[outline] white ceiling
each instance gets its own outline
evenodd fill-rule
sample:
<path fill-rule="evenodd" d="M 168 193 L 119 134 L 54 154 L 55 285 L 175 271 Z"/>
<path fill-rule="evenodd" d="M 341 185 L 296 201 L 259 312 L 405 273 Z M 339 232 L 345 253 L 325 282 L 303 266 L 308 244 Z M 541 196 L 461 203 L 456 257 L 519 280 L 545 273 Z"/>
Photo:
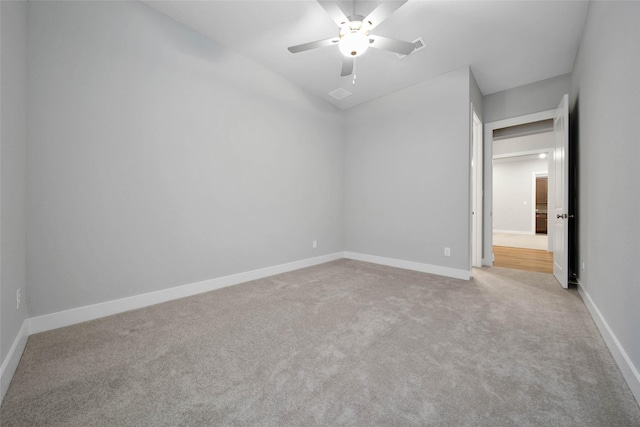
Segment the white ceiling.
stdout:
<path fill-rule="evenodd" d="M 336 36 L 337 27 L 316 0 L 174 1 L 145 0 L 146 4 L 221 44 L 270 69 L 308 91 L 341 108 L 345 109 L 432 78 L 462 66 L 469 65 L 484 95 L 571 72 L 587 11 L 589 1 L 524 1 L 520 0 L 502 1 L 453 1 L 409 0 L 371 33 L 409 41 L 422 37 L 427 47 L 401 59 L 392 52 L 369 49 L 356 63 L 357 84 L 352 86 L 352 77 L 340 77 L 342 58 L 337 45 L 292 55 L 286 47 Z M 367 16 L 381 1 L 356 1 L 356 13 Z M 343 88 L 354 94 L 341 100 L 332 99 L 328 93 L 339 88 Z M 339 1 L 340 5 L 347 16 L 352 15 L 353 1 Z"/>

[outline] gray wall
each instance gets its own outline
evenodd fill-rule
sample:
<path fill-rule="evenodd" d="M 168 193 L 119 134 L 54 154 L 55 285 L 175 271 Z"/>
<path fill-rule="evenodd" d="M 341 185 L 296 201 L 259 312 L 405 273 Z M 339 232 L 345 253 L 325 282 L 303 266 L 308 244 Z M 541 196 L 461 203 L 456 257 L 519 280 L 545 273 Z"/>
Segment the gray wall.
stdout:
<path fill-rule="evenodd" d="M 28 92 L 29 132 L 27 199 L 27 248 L 30 315 L 36 316 L 312 257 L 343 250 L 343 118 L 339 110 L 303 92 L 266 69 L 235 54 L 138 2 L 33 2 L 29 4 L 29 88 Z M 318 240 L 318 249 L 312 249 L 312 240 Z"/>
<path fill-rule="evenodd" d="M 469 247 L 469 153 L 470 140 L 469 105 L 470 99 L 469 68 L 463 67 L 428 81 L 350 109 L 346 113 L 347 124 L 345 182 L 345 246 L 347 251 L 424 263 L 469 271 L 470 262 Z M 451 257 L 443 257 L 444 246 L 451 248 Z"/>
<path fill-rule="evenodd" d="M 493 231 L 510 231 L 535 234 L 533 226 L 535 204 L 534 203 L 534 172 L 548 172 L 548 163 L 547 159 L 520 160 L 516 158 L 494 159 L 493 168 Z"/>
<path fill-rule="evenodd" d="M 310 97 L 278 77 L 138 3 L 30 2 L 27 30 L 23 2 L 0 2 L 2 49 L 1 90 L 0 285 L 0 357 L 3 361 L 28 312 L 15 309 L 15 290 L 28 284 L 30 315 L 38 315 L 328 253 L 347 250 L 463 269 L 469 268 L 469 184 L 469 99 L 477 99 L 467 67 L 347 111 L 347 129 L 340 111 Z M 592 2 L 574 73 L 485 96 L 482 105 L 484 123 L 555 108 L 562 94 L 572 89 L 573 113 L 580 112 L 580 253 L 586 267 L 579 279 L 636 367 L 640 366 L 639 310 L 640 292 L 634 263 L 640 258 L 639 183 L 640 52 L 635 44 L 640 38 L 640 2 Z M 25 193 L 27 210 L 27 278 L 25 282 Z M 29 113 L 28 146 L 25 125 L 25 98 Z M 28 64 L 25 68 L 25 31 L 29 39 Z M 442 257 L 442 246 L 453 248 L 451 258 Z M 319 240 L 319 249 L 311 250 L 312 239 Z M 343 195 L 346 238 L 343 244 Z M 25 154 L 28 180 L 25 191 Z M 25 95 L 25 74 L 30 85 Z"/>
<path fill-rule="evenodd" d="M 0 194 L 0 233 L 1 237 L 0 260 L 0 326 L 0 362 L 4 361 L 27 315 L 26 305 L 25 270 L 25 224 L 24 219 L 25 189 L 26 117 L 25 95 L 26 57 L 26 2 L 9 2 L 1 1 L 0 6 L 1 49 L 0 92 L 2 100 L 0 114 L 0 159 L 1 181 Z M 16 292 L 20 287 L 22 295 L 22 303 L 20 309 L 16 309 Z"/>
<path fill-rule="evenodd" d="M 484 122 L 483 105 L 483 96 L 481 91 L 474 76 L 472 71 L 470 70 L 469 76 L 470 78 L 470 98 L 473 105 L 474 110 L 482 122 Z"/>
<path fill-rule="evenodd" d="M 484 97 L 483 102 L 484 123 L 488 123 L 509 118 L 521 116 L 557 108 L 563 94 L 568 94 L 571 86 L 571 74 L 566 74 L 519 87 L 487 95 Z"/>
<path fill-rule="evenodd" d="M 572 109 L 573 119 L 579 121 L 579 258 L 585 262 L 585 270 L 579 273 L 580 284 L 592 299 L 636 368 L 640 370 L 640 283 L 637 270 L 640 257 L 640 192 L 640 50 L 637 45 L 640 38 L 640 2 L 591 2 L 582 40 L 574 69 L 572 99 L 579 99 Z M 635 389 L 636 398 L 640 400 L 640 390 Z"/>

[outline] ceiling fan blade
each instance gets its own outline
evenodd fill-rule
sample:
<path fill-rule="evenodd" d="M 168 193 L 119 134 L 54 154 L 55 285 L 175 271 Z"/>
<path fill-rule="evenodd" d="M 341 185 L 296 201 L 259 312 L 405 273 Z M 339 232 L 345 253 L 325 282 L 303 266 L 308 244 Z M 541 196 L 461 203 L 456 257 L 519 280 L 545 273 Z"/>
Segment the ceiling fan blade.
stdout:
<path fill-rule="evenodd" d="M 369 46 L 375 48 L 389 51 L 397 53 L 404 55 L 409 55 L 414 51 L 416 47 L 415 43 L 392 39 L 380 36 L 373 35 L 369 35 L 370 42 Z"/>
<path fill-rule="evenodd" d="M 403 0 L 399 1 L 384 1 L 364 19 L 364 22 L 370 22 L 370 26 L 369 29 L 373 29 L 404 4 L 408 0 Z"/>
<path fill-rule="evenodd" d="M 330 46 L 338 43 L 340 39 L 336 38 L 331 38 L 329 39 L 321 40 L 307 43 L 294 46 L 288 47 L 288 50 L 292 53 L 297 53 L 314 49 L 324 47 Z"/>
<path fill-rule="evenodd" d="M 353 71 L 355 58 L 347 57 L 343 57 L 343 62 L 341 76 L 347 76 L 351 75 Z"/>
<path fill-rule="evenodd" d="M 322 1 L 318 0 L 318 3 L 324 8 L 327 13 L 336 24 L 339 28 L 345 23 L 349 22 L 347 17 L 337 4 L 333 1 Z"/>

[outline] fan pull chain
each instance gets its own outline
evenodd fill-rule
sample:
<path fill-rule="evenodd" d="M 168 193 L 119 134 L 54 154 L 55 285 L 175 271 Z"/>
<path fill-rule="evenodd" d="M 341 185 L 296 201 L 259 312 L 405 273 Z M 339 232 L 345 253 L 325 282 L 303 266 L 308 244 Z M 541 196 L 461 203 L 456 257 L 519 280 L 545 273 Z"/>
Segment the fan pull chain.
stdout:
<path fill-rule="evenodd" d="M 356 84 L 357 77 L 356 66 L 356 58 L 353 58 L 353 76 L 352 85 L 355 86 Z"/>

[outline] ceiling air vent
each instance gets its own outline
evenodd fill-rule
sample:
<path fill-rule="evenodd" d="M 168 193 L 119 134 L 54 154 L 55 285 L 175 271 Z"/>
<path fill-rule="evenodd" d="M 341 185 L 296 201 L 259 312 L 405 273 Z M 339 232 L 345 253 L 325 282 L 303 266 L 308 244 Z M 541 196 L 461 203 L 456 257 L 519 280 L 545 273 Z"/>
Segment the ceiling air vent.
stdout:
<path fill-rule="evenodd" d="M 412 42 L 416 45 L 416 47 L 410 54 L 410 55 L 426 47 L 424 40 L 421 37 L 417 39 Z M 407 56 L 408 55 L 404 55 L 396 53 L 397 57 L 401 59 Z"/>
<path fill-rule="evenodd" d="M 352 93 L 342 88 L 339 88 L 329 93 L 329 95 L 337 100 L 340 100 L 349 96 L 353 94 Z"/>

